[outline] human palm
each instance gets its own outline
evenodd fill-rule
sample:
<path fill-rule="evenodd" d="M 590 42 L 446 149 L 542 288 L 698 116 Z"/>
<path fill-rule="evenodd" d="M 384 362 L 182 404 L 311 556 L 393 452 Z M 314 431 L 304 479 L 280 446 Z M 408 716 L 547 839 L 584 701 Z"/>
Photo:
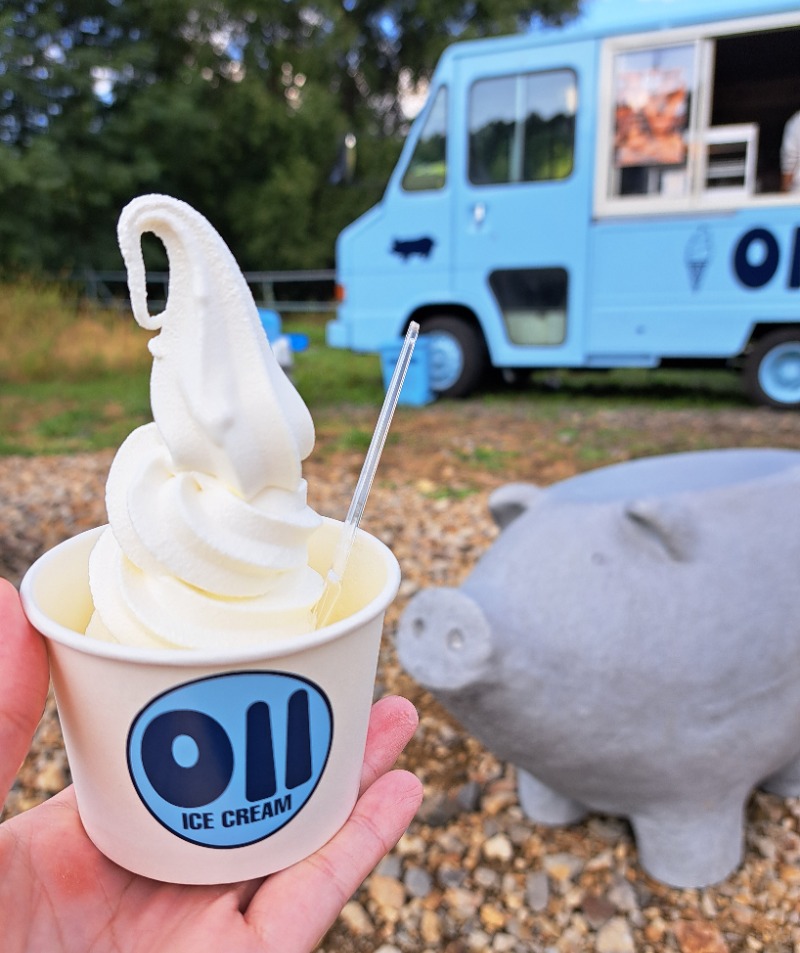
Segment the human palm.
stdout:
<path fill-rule="evenodd" d="M 177 953 L 202 951 L 233 953 L 306 953 L 313 948 L 366 875 L 400 837 L 421 803 L 420 781 L 407 772 L 389 770 L 415 730 L 416 714 L 409 702 L 397 697 L 380 700 L 372 709 L 359 801 L 344 828 L 324 847 L 309 858 L 266 879 L 219 886 L 185 886 L 164 884 L 129 873 L 105 858 L 88 839 L 80 821 L 72 788 L 0 826 L 0 949 L 4 953 Z M 46 696 L 48 680 L 46 654 L 40 637 L 26 624 L 14 588 L 0 580 L 0 786 L 5 794 L 29 745 Z"/>

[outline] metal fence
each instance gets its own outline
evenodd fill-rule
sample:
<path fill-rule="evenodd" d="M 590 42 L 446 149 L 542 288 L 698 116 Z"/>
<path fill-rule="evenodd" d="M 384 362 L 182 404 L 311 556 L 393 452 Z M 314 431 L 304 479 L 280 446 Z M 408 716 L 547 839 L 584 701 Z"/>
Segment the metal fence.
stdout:
<path fill-rule="evenodd" d="M 320 269 L 315 270 L 244 272 L 244 276 L 258 306 L 272 308 L 282 314 L 334 312 L 336 306 L 334 296 L 335 274 L 333 270 Z M 87 269 L 74 279 L 83 285 L 85 295 L 92 301 L 110 307 L 129 307 L 127 274 L 123 271 L 98 271 Z M 164 307 L 168 290 L 169 272 L 147 271 L 148 300 L 151 310 L 156 311 Z"/>

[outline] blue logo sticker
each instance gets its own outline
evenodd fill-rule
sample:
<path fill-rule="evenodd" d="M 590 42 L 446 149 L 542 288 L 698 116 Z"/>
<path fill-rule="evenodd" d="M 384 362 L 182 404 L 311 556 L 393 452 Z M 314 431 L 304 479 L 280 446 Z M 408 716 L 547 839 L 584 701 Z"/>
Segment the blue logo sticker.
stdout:
<path fill-rule="evenodd" d="M 283 673 L 255 671 L 224 674 L 185 683 L 153 699 L 136 717 L 129 732 L 127 748 L 129 771 L 140 798 L 156 819 L 177 836 L 203 846 L 222 848 L 243 846 L 263 840 L 287 824 L 305 805 L 318 784 L 327 763 L 333 732 L 332 708 L 324 692 L 311 681 Z"/>

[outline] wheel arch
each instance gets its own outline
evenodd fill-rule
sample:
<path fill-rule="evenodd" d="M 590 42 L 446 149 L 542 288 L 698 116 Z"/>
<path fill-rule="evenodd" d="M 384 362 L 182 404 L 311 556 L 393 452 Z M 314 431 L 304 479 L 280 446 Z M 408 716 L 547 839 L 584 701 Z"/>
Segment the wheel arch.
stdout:
<path fill-rule="evenodd" d="M 800 331 L 800 313 L 796 320 L 788 321 L 771 321 L 767 320 L 757 321 L 752 327 L 749 336 L 746 340 L 742 354 L 746 354 L 747 350 L 758 344 L 761 340 L 776 331 L 791 330 Z"/>
<path fill-rule="evenodd" d="M 468 396 L 478 387 L 491 367 L 491 358 L 487 341 L 481 324 L 474 312 L 464 305 L 453 304 L 421 305 L 408 318 L 419 322 L 423 336 L 429 333 L 434 335 L 430 348 L 430 379 L 432 389 L 441 396 L 458 398 Z"/>
<path fill-rule="evenodd" d="M 425 304 L 414 309 L 409 315 L 403 329 L 403 333 L 407 331 L 409 325 L 413 320 L 422 325 L 427 318 L 446 314 L 464 321 L 480 332 L 488 348 L 489 343 L 480 320 L 474 310 L 464 304 L 442 302 L 434 304 Z"/>

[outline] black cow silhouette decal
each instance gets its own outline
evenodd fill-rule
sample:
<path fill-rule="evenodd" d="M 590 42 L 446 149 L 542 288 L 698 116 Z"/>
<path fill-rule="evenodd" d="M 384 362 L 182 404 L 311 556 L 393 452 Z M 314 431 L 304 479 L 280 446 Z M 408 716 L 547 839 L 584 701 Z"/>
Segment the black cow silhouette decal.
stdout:
<path fill-rule="evenodd" d="M 435 243 L 434 239 L 430 237 L 422 237 L 415 239 L 405 240 L 395 239 L 392 245 L 391 252 L 400 256 L 405 262 L 414 255 L 418 255 L 422 258 L 429 258 Z"/>

